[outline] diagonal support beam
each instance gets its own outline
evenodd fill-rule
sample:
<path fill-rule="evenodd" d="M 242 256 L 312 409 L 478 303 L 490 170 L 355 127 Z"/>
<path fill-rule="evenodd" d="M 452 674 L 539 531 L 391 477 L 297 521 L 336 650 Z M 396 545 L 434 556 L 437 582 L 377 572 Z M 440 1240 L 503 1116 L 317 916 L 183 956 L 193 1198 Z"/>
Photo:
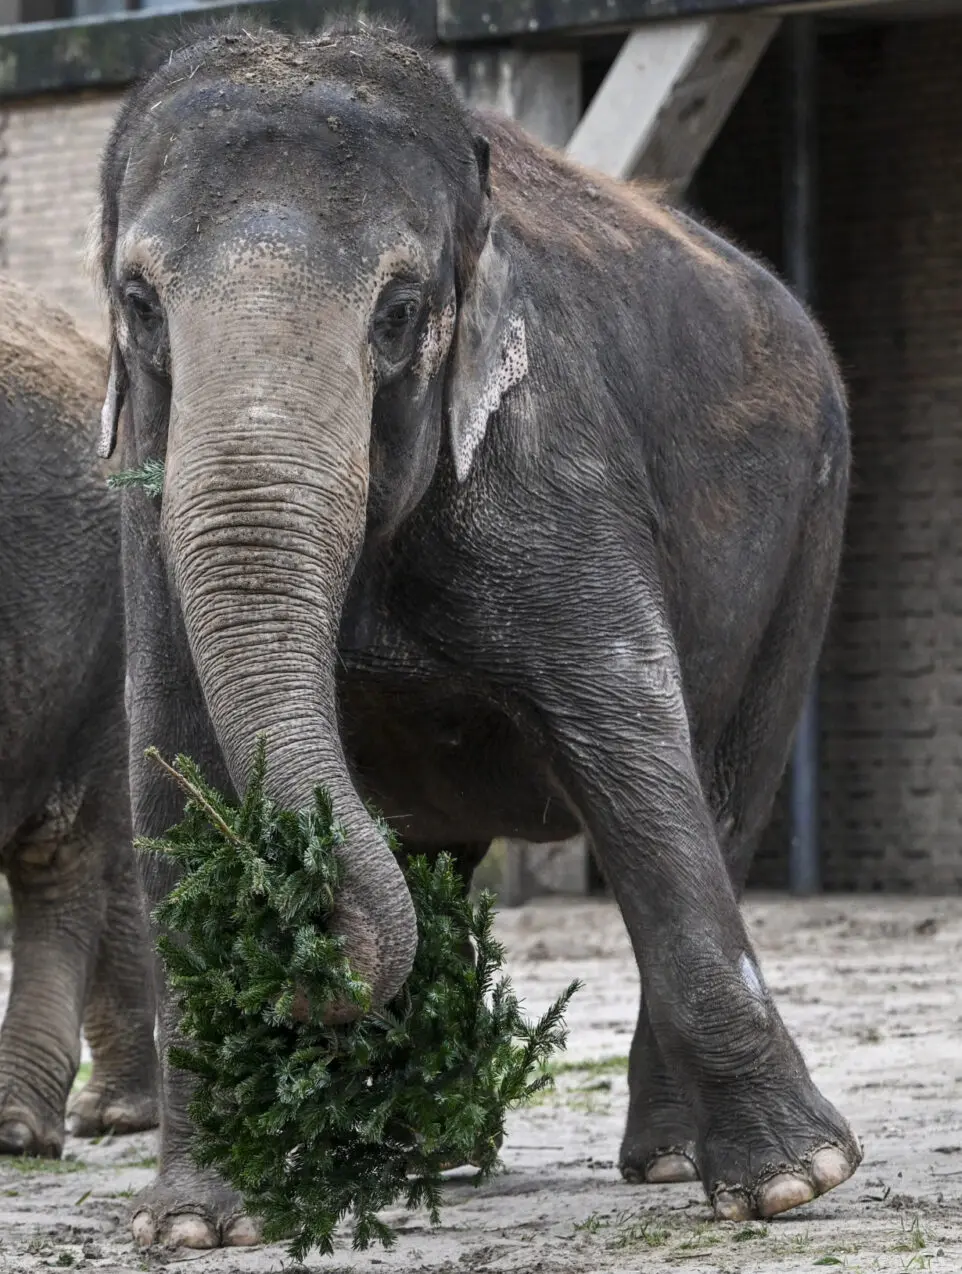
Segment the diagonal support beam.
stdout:
<path fill-rule="evenodd" d="M 755 14 L 647 24 L 631 32 L 566 147 L 570 158 L 618 178 L 642 177 L 663 182 L 676 194 L 683 192 L 779 26 L 779 19 Z"/>

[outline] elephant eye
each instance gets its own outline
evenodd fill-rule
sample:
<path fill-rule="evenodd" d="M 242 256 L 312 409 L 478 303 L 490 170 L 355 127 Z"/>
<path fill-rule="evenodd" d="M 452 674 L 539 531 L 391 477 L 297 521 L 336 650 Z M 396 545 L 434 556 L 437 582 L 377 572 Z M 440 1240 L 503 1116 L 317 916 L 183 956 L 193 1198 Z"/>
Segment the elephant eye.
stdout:
<path fill-rule="evenodd" d="M 401 327 L 412 321 L 416 317 L 419 307 L 415 299 L 411 298 L 393 304 L 389 307 L 384 316 L 384 322 L 388 325 L 395 327 Z"/>
<path fill-rule="evenodd" d="M 123 290 L 124 301 L 128 312 L 138 325 L 148 331 L 153 331 L 162 323 L 163 314 L 159 299 L 154 288 L 141 278 L 127 280 Z"/>
<path fill-rule="evenodd" d="M 422 298 L 419 290 L 411 286 L 394 287 L 383 296 L 376 312 L 372 327 L 373 342 L 382 361 L 392 370 L 413 354 L 418 319 L 422 308 Z"/>

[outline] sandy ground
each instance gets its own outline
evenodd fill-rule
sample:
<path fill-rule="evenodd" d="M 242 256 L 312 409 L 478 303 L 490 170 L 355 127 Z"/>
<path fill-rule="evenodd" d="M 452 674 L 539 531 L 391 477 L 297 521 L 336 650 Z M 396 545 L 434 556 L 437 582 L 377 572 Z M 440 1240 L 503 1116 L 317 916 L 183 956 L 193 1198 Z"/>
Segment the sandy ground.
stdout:
<path fill-rule="evenodd" d="M 865 1142 L 866 1160 L 854 1179 L 829 1196 L 770 1224 L 715 1225 L 698 1190 L 690 1186 L 630 1187 L 620 1181 L 615 1162 L 627 1099 L 624 1065 L 634 1021 L 637 978 L 620 918 L 611 904 L 545 902 L 500 914 L 499 923 L 515 982 L 533 1012 L 541 1009 L 574 976 L 587 985 L 571 1006 L 567 1065 L 554 1096 L 514 1116 L 503 1156 L 506 1171 L 478 1190 L 456 1174 L 448 1185 L 441 1227 L 433 1231 L 422 1214 L 390 1213 L 400 1233 L 396 1249 L 352 1253 L 347 1232 L 335 1258 L 311 1261 L 311 1270 L 468 1274 L 656 1274 L 668 1270 L 702 1274 L 790 1274 L 830 1267 L 850 1271 L 962 1270 L 962 900 L 821 900 L 806 903 L 761 898 L 746 907 L 770 985 L 820 1084 L 851 1120 Z M 113 1274 L 166 1268 L 173 1274 L 243 1274 L 281 1269 L 286 1263 L 283 1248 L 141 1255 L 129 1246 L 125 1226 L 130 1196 L 152 1178 L 154 1135 L 86 1142 L 71 1139 L 61 1165 L 0 1163 L 0 1271 L 30 1272 L 46 1268 L 74 1268 Z M 0 999 L 9 978 L 9 956 L 0 965 Z"/>

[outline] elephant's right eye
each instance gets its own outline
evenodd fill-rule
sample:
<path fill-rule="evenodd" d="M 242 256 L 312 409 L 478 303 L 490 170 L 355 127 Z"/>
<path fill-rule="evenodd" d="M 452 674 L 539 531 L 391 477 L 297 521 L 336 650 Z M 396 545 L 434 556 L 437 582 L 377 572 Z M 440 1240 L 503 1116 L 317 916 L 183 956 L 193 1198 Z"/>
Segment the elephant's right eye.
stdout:
<path fill-rule="evenodd" d="M 156 291 L 144 279 L 131 279 L 125 284 L 123 293 L 125 304 L 129 314 L 138 326 L 148 332 L 156 331 L 163 320 L 163 313 Z"/>

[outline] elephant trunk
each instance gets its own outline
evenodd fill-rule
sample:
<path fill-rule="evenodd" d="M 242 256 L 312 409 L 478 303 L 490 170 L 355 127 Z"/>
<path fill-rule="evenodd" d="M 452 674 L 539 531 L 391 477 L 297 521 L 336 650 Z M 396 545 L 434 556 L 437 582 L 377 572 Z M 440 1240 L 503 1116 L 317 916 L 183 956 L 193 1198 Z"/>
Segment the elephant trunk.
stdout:
<path fill-rule="evenodd" d="M 338 898 L 335 929 L 344 936 L 352 968 L 371 985 L 374 1003 L 384 1003 L 398 991 L 411 969 L 417 938 L 413 905 L 398 863 L 372 821 L 351 780 L 341 744 L 336 703 L 335 662 L 343 598 L 362 542 L 366 507 L 372 391 L 363 325 L 342 310 L 325 316 L 268 288 L 231 302 L 230 316 L 217 331 L 208 314 L 192 314 L 185 306 L 169 319 L 173 383 L 162 523 L 167 556 L 209 713 L 234 784 L 244 791 L 257 734 L 267 734 L 269 794 L 289 808 L 309 803 L 316 785 L 326 786 L 345 833 L 343 886 Z"/>

